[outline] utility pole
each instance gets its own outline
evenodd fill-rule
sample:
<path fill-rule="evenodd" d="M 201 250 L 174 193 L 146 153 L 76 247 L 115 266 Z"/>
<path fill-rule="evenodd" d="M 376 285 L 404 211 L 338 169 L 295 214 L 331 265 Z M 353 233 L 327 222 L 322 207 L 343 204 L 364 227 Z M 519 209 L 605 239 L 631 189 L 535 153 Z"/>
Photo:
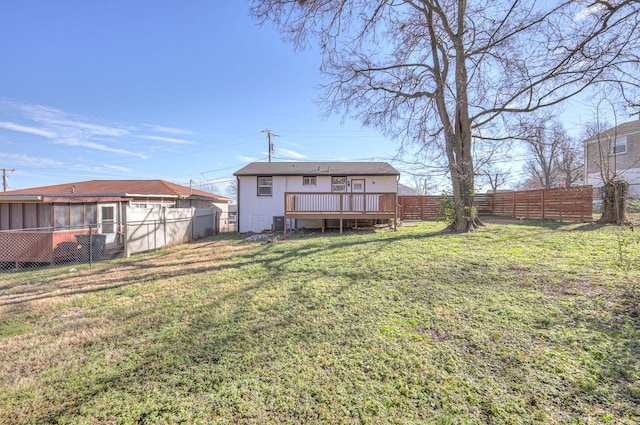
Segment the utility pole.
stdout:
<path fill-rule="evenodd" d="M 274 133 L 270 130 L 266 129 L 262 131 L 262 132 L 267 134 L 268 142 L 268 159 L 270 163 L 272 159 L 272 153 L 274 150 L 274 146 L 272 142 L 272 137 L 278 137 L 280 136 Z"/>
<path fill-rule="evenodd" d="M 8 175 L 7 177 L 7 172 L 15 172 L 15 169 L 13 169 L 1 168 L 3 176 L 3 191 L 6 192 L 7 190 L 7 181 Z"/>

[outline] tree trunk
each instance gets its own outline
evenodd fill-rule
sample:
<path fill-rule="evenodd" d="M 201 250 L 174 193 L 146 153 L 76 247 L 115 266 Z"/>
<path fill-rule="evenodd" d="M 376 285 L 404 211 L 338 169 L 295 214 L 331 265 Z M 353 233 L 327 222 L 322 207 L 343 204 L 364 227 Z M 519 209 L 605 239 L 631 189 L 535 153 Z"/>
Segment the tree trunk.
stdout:
<path fill-rule="evenodd" d="M 466 64 L 467 58 L 463 39 L 466 28 L 464 17 L 467 5 L 465 0 L 458 0 L 458 9 L 457 32 L 452 37 L 454 44 L 456 57 L 455 66 L 455 95 L 456 99 L 455 112 L 452 131 L 448 138 L 452 145 L 448 151 L 449 155 L 449 167 L 451 174 L 455 215 L 454 220 L 448 229 L 455 232 L 467 232 L 474 231 L 481 223 L 478 218 L 476 210 L 473 206 L 474 194 L 474 171 L 472 153 L 471 119 L 469 113 L 468 90 L 468 77 Z M 447 129 L 445 125 L 445 135 Z"/>
<path fill-rule="evenodd" d="M 446 230 L 459 233 L 473 231 L 482 225 L 477 215 L 477 211 L 473 204 L 474 198 L 474 172 L 471 149 L 471 139 L 470 132 L 465 132 L 464 120 L 461 122 L 458 118 L 457 125 L 458 132 L 454 136 L 453 151 L 455 152 L 453 164 L 450 164 L 450 169 L 453 188 L 454 214 L 454 220 Z M 469 124 L 466 128 L 470 128 Z"/>
<path fill-rule="evenodd" d="M 604 187 L 603 213 L 597 223 L 606 224 L 622 224 L 625 222 L 626 208 L 626 204 L 629 184 L 625 181 L 618 180 L 607 182 Z"/>
<path fill-rule="evenodd" d="M 461 176 L 454 180 L 454 207 L 455 213 L 453 222 L 446 230 L 457 233 L 470 232 L 475 230 L 482 224 L 477 215 L 477 211 L 474 205 L 474 197 L 473 178 L 465 178 Z"/>

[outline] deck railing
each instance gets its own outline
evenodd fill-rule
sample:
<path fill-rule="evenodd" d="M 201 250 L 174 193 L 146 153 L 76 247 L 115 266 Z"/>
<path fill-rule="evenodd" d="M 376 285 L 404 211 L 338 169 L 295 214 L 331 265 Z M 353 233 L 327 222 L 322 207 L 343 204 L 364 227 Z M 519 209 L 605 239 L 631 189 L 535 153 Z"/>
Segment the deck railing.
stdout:
<path fill-rule="evenodd" d="M 285 215 L 298 214 L 302 215 L 307 214 L 329 214 L 333 215 L 350 214 L 361 214 L 365 215 L 370 214 L 387 214 L 391 215 L 395 213 L 396 203 L 396 193 L 313 193 L 287 192 L 285 195 Z"/>

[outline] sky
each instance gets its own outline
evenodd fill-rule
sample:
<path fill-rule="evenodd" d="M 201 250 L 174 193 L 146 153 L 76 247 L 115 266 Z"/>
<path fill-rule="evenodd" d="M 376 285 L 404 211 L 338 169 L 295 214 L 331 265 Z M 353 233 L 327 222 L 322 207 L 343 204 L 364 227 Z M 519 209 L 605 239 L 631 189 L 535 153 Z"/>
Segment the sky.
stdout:
<path fill-rule="evenodd" d="M 268 24 L 261 27 L 249 17 L 246 1 L 198 0 L 0 0 L 0 168 L 8 169 L 8 190 L 95 179 L 160 179 L 225 194 L 234 172 L 251 161 L 266 161 L 268 156 L 267 128 L 275 133 L 273 161 L 388 161 L 404 174 L 401 181 L 412 186 L 413 180 L 404 170 L 401 162 L 394 161 L 398 144 L 355 121 L 336 116 L 326 118 L 316 101 L 321 80 L 319 55 L 313 51 L 296 52 Z M 575 115 L 579 109 L 568 110 Z"/>
<path fill-rule="evenodd" d="M 161 179 L 188 186 L 215 187 L 223 195 L 234 171 L 252 161 L 266 161 L 268 156 L 266 128 L 275 133 L 273 160 L 321 161 L 354 160 L 391 160 L 398 147 L 375 131 L 340 117 L 326 118 L 317 103 L 320 57 L 312 51 L 296 52 L 269 26 L 261 27 L 248 16 L 248 5 L 242 1 L 200 0 L 109 0 L 73 0 L 55 1 L 29 0 L 3 0 L 0 4 L 0 168 L 16 169 L 8 172 L 8 190 L 95 179 Z"/>

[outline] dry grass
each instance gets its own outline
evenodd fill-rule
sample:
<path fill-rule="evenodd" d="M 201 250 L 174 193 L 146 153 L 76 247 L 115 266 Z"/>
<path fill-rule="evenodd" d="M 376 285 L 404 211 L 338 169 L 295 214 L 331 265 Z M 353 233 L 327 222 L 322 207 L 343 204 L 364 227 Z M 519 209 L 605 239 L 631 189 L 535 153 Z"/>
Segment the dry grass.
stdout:
<path fill-rule="evenodd" d="M 636 423 L 640 418 L 640 320 L 638 310 L 640 271 L 637 234 L 617 227 L 539 222 L 519 222 L 511 224 L 489 224 L 473 235 L 441 235 L 439 223 L 416 223 L 395 233 L 387 230 L 366 231 L 345 235 L 303 235 L 274 244 L 247 243 L 236 237 L 220 237 L 153 254 L 71 271 L 68 267 L 0 275 L 0 423 L 417 423 Z"/>

